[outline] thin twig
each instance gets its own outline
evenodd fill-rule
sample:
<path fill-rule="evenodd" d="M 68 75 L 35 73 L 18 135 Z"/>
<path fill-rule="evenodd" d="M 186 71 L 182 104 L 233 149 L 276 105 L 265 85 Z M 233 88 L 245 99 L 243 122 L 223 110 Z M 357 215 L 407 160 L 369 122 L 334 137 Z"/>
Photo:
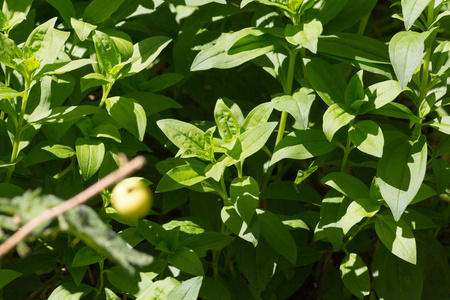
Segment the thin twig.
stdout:
<path fill-rule="evenodd" d="M 54 207 L 45 210 L 22 227 L 3 243 L 0 246 L 0 258 L 6 254 L 39 226 L 43 223 L 56 217 L 85 202 L 97 194 L 104 189 L 128 176 L 143 167 L 147 161 L 143 156 L 139 156 L 126 163 L 122 166 L 86 189 L 68 200 Z"/>

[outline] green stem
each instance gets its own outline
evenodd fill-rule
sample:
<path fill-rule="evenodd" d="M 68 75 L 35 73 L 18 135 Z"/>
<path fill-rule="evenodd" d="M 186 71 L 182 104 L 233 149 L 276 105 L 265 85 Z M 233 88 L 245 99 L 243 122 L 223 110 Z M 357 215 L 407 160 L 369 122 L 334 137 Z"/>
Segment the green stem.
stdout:
<path fill-rule="evenodd" d="M 290 50 L 289 53 L 289 63 L 288 72 L 286 80 L 283 85 L 283 90 L 284 94 L 288 95 L 292 95 L 292 89 L 294 77 L 295 66 L 296 58 L 298 50 Z M 283 111 L 281 115 L 277 136 L 275 143 L 275 148 L 282 139 L 284 135 L 284 132 L 286 125 L 288 113 Z M 263 181 L 261 190 L 265 189 L 269 182 L 275 165 L 273 165 L 268 169 Z"/>
<path fill-rule="evenodd" d="M 429 89 L 429 69 L 432 52 L 432 44 L 430 43 L 429 47 L 427 47 L 421 74 L 421 83 L 419 99 L 419 108 L 424 101 L 426 101 L 426 97 Z M 420 115 L 420 109 L 418 113 L 420 119 L 415 125 L 413 130 L 412 137 L 413 140 L 417 139 L 421 135 L 421 131 L 423 124 L 423 117 L 425 116 Z M 434 17 L 434 0 L 432 0 L 428 7 L 427 24 L 427 28 L 432 24 Z"/>
<path fill-rule="evenodd" d="M 344 154 L 342 162 L 340 171 L 344 173 L 347 165 L 348 157 L 353 148 L 351 144 L 351 141 L 349 137 L 347 137 L 347 140 L 346 145 L 344 150 Z M 349 127 L 353 126 L 354 120 L 349 123 Z"/>
<path fill-rule="evenodd" d="M 99 298 L 98 297 L 101 293 L 103 289 L 104 281 L 104 262 L 103 260 L 99 262 L 100 271 L 99 286 L 97 290 L 97 292 L 95 298 Z"/>
<path fill-rule="evenodd" d="M 113 83 L 108 83 L 110 84 L 103 85 L 102 88 L 103 90 L 102 97 L 101 101 L 99 105 L 100 109 L 103 106 L 105 101 L 108 97 L 113 85 Z"/>
<path fill-rule="evenodd" d="M 22 102 L 21 109 L 18 120 L 17 127 L 15 128 L 15 132 L 12 151 L 10 161 L 13 164 L 18 156 L 19 152 L 19 148 L 23 131 L 23 123 L 27 105 L 29 95 L 30 85 L 29 81 L 25 78 L 25 88 L 22 94 Z M 10 166 L 8 170 L 5 180 L 5 182 L 9 182 L 14 171 L 14 166 Z"/>
<path fill-rule="evenodd" d="M 363 35 L 365 31 L 368 21 L 370 17 L 370 13 L 362 19 L 359 25 L 357 32 L 358 35 Z"/>
<path fill-rule="evenodd" d="M 70 165 L 66 168 L 60 172 L 54 175 L 53 178 L 56 179 L 62 178 L 64 176 L 70 171 L 72 170 L 75 165 L 75 159 L 72 159 Z"/>

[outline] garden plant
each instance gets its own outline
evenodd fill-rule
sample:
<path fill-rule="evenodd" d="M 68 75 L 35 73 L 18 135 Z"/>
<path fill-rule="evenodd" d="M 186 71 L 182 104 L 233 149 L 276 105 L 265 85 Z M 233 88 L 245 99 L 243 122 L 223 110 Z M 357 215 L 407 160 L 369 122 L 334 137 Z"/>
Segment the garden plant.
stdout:
<path fill-rule="evenodd" d="M 0 3 L 0 299 L 144 299 L 175 300 L 380 299 L 391 300 L 450 299 L 450 109 L 450 3 L 442 0 L 6 0 Z"/>

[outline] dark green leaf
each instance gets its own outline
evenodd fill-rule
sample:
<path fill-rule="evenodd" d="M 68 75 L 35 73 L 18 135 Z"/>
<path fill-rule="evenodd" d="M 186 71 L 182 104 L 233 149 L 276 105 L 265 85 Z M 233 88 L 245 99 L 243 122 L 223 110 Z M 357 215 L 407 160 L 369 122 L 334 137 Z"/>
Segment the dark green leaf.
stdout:
<path fill-rule="evenodd" d="M 270 212 L 265 210 L 257 209 L 258 217 L 261 229 L 261 234 L 271 247 L 277 252 L 286 258 L 290 262 L 295 265 L 297 254 L 296 245 L 295 241 L 291 235 L 288 230 L 277 216 Z"/>
<path fill-rule="evenodd" d="M 348 253 L 345 257 L 340 266 L 341 276 L 345 286 L 356 296 L 360 299 L 362 299 L 370 294 L 370 278 L 369 271 L 367 267 L 361 257 L 354 253 Z"/>
<path fill-rule="evenodd" d="M 179 247 L 169 258 L 170 263 L 175 267 L 186 273 L 198 276 L 204 276 L 204 272 L 201 260 L 199 258 L 196 253 L 192 250 L 188 248 L 184 247 Z"/>

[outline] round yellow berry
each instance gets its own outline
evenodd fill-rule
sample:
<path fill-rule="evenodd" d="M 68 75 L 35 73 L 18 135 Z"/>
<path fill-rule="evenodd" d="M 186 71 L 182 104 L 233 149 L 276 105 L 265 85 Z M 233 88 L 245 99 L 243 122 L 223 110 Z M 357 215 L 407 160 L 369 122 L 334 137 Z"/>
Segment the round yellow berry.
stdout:
<path fill-rule="evenodd" d="M 153 203 L 153 196 L 150 189 L 140 177 L 131 177 L 122 181 L 115 186 L 111 194 L 111 203 L 112 205 L 119 215 L 127 218 L 134 219 L 141 218 L 147 215 L 151 208 Z"/>

